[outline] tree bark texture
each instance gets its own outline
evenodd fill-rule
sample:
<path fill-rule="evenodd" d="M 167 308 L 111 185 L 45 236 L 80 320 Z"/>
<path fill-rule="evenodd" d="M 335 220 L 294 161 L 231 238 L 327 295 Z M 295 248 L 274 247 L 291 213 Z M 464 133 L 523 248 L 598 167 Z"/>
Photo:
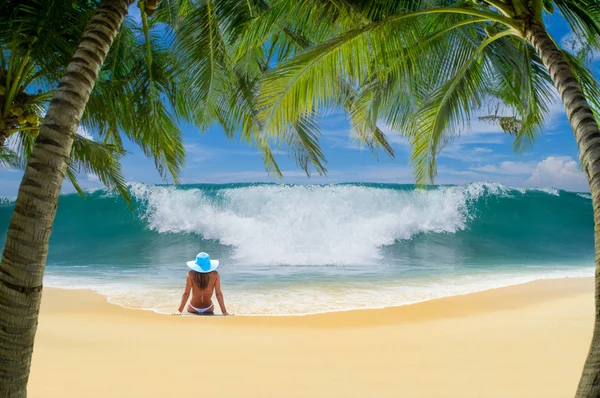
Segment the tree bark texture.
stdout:
<path fill-rule="evenodd" d="M 67 168 L 74 136 L 101 67 L 112 43 L 122 24 L 132 0 L 102 0 L 93 18 L 83 34 L 81 41 L 69 64 L 50 105 L 22 180 L 8 232 L 5 247 L 0 265 L 0 398 L 25 397 L 30 368 L 42 291 L 42 282 L 48 249 L 48 244 L 56 212 L 58 199 Z"/>
<path fill-rule="evenodd" d="M 591 345 L 576 394 L 578 398 L 600 397 L 600 249 L 600 131 L 591 109 L 573 72 L 564 55 L 549 36 L 544 27 L 538 24 L 532 24 L 526 31 L 526 38 L 532 43 L 550 74 L 551 78 L 559 93 L 562 100 L 579 148 L 580 161 L 584 169 L 590 185 L 594 212 L 595 264 L 595 316 L 594 331 Z"/>

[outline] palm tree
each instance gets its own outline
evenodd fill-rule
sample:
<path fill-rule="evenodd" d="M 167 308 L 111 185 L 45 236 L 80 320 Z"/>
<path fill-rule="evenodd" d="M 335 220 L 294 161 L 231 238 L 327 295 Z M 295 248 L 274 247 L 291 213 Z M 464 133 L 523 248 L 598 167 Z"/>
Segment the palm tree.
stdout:
<path fill-rule="evenodd" d="M 0 133 L 0 166 L 24 169 L 31 154 L 36 138 L 39 133 L 39 125 L 45 114 L 48 101 L 55 90 L 47 89 L 51 84 L 48 76 L 44 75 L 44 70 L 37 71 L 31 67 L 28 71 L 24 71 L 21 79 L 14 79 L 9 86 L 0 86 L 4 91 L 15 92 L 11 99 L 9 96 L 0 96 L 0 109 L 2 109 L 2 121 L 0 125 L 4 126 Z M 124 149 L 108 142 L 96 142 L 80 135 L 75 135 L 68 168 L 66 176 L 78 192 L 84 194 L 77 181 L 77 172 L 93 173 L 110 189 L 115 189 L 128 201 L 130 200 L 125 179 L 121 170 L 120 159 L 125 153 Z M 10 60 L 19 64 L 21 60 L 16 56 L 12 56 Z M 8 140 L 12 141 L 12 149 L 5 144 Z M 16 70 L 9 64 L 5 70 Z M 0 78 L 5 77 L 1 68 L 0 73 Z M 46 87 L 45 92 L 37 87 Z M 5 106 L 6 101 L 10 102 L 11 106 Z M 16 90 L 12 90 L 14 86 L 19 86 Z"/>
<path fill-rule="evenodd" d="M 120 30 L 131 1 L 104 0 L 100 2 L 60 1 L 50 2 L 34 0 L 14 2 L 1 11 L 0 25 L 2 50 L 3 106 L 9 112 L 3 112 L 2 123 L 3 142 L 8 135 L 19 131 L 28 161 L 10 225 L 0 271 L 0 397 L 25 397 L 42 287 L 42 276 L 58 197 L 64 177 L 73 173 L 73 166 L 96 164 L 105 167 L 113 155 L 106 157 L 106 151 L 98 151 L 98 145 L 78 138 L 75 133 L 81 118 L 89 126 L 95 127 L 106 142 L 100 145 L 104 148 L 114 148 L 113 154 L 122 154 L 122 144 L 118 135 L 119 129 L 153 158 L 160 171 L 167 170 L 176 179 L 184 154 L 176 121 L 164 103 L 164 98 L 177 102 L 165 51 L 157 51 L 151 65 L 156 70 L 152 80 L 139 76 L 148 63 L 140 61 L 130 29 Z M 40 89 L 53 89 L 52 98 L 34 143 L 28 131 L 34 131 L 35 121 L 29 116 L 36 102 L 51 97 L 32 98 L 27 89 L 30 83 L 42 75 L 45 80 Z M 119 45 L 109 55 L 109 49 L 118 33 Z M 89 21 L 81 39 L 81 26 Z M 96 92 L 92 92 L 96 80 L 100 83 Z M 61 72 L 65 75 L 60 79 L 52 78 Z M 18 116 L 23 112 L 28 112 L 24 120 Z M 106 115 L 111 111 L 118 112 L 115 116 Z M 89 99 L 92 104 L 84 114 Z M 117 120 L 126 110 L 128 115 Z M 71 153 L 79 155 L 69 160 Z"/>
<path fill-rule="evenodd" d="M 378 123 L 384 123 L 405 136 L 411 144 L 416 179 L 420 183 L 432 182 L 436 174 L 436 156 L 446 143 L 460 134 L 474 116 L 486 111 L 492 113 L 484 119 L 499 123 L 504 131 L 515 136 L 515 150 L 522 150 L 531 144 L 540 132 L 550 104 L 556 97 L 555 87 L 563 103 L 580 151 L 580 160 L 589 182 L 593 199 L 596 249 L 600 253 L 600 135 L 597 119 L 600 108 L 600 87 L 590 71 L 578 58 L 559 45 L 549 33 L 544 23 L 544 14 L 553 14 L 556 8 L 569 25 L 572 33 L 597 52 L 600 48 L 600 2 L 596 0 L 526 0 L 406 1 L 313 0 L 283 1 L 276 3 L 280 13 L 275 17 L 261 21 L 256 29 L 266 31 L 274 24 L 304 20 L 313 25 L 332 23 L 343 27 L 342 32 L 324 38 L 313 46 L 280 63 L 262 80 L 259 107 L 259 116 L 267 131 L 274 132 L 310 114 L 331 109 L 345 109 L 354 128 L 370 136 Z M 596 322 L 591 347 L 577 392 L 578 397 L 600 397 L 600 258 L 596 255 Z M 318 19 L 302 19 L 305 14 L 326 5 L 334 11 Z M 353 95 L 342 95 L 351 87 Z"/>
<path fill-rule="evenodd" d="M 216 120 L 231 139 L 239 134 L 240 139 L 261 149 L 267 171 L 281 177 L 281 173 L 271 149 L 272 146 L 285 147 L 295 159 L 298 166 L 310 175 L 313 169 L 322 174 L 326 172 L 325 159 L 318 142 L 318 127 L 313 116 L 307 116 L 272 134 L 264 130 L 258 116 L 259 111 L 256 101 L 262 75 L 272 67 L 272 63 L 285 58 L 298 46 L 291 32 L 285 33 L 285 27 L 278 26 L 268 32 L 260 31 L 251 33 L 261 44 L 248 45 L 247 32 L 251 26 L 259 26 L 261 21 L 272 16 L 272 6 L 264 0 L 211 0 L 213 1 L 166 2 L 157 16 L 174 28 L 175 42 L 174 46 L 180 65 L 180 79 L 197 83 L 186 92 L 188 109 L 187 114 L 193 115 L 192 122 L 203 131 Z"/>
<path fill-rule="evenodd" d="M 175 116 L 204 128 L 214 121 L 221 123 L 232 137 L 240 130 L 242 139 L 261 147 L 267 169 L 281 174 L 270 149 L 272 137 L 264 135 L 258 120 L 255 102 L 259 69 L 251 69 L 257 65 L 267 66 L 269 61 L 243 62 L 243 57 L 234 57 L 233 45 L 239 42 L 243 26 L 255 17 L 253 13 L 262 7 L 260 0 L 164 1 L 160 9 L 156 0 L 137 1 L 141 12 L 141 26 L 133 26 L 124 21 L 133 0 L 68 1 L 14 0 L 0 9 L 0 45 L 13 45 L 1 51 L 3 65 L 12 65 L 6 71 L 3 86 L 9 88 L 4 103 L 9 110 L 1 129 L 4 139 L 18 130 L 26 149 L 28 161 L 15 205 L 0 266 L 0 397 L 25 397 L 42 289 L 42 282 L 49 238 L 63 179 L 68 176 L 74 159 L 84 166 L 95 162 L 90 158 L 78 159 L 74 154 L 90 150 L 83 147 L 75 132 L 80 122 L 91 128 L 118 153 L 123 149 L 121 133 L 140 146 L 146 155 L 152 156 L 161 175 L 170 174 L 176 183 L 184 153 Z M 317 144 L 309 137 L 315 121 L 306 118 L 274 136 L 290 147 L 307 172 L 314 159 L 319 162 L 322 156 Z M 43 87 L 52 86 L 53 95 L 36 138 L 27 132 L 38 128 L 27 119 L 32 101 L 24 83 L 30 68 L 41 74 L 55 72 Z M 19 118 L 19 106 L 27 113 L 24 120 Z M 14 161 L 14 155 L 4 156 L 4 162 Z M 169 51 L 172 47 L 179 49 L 175 54 Z M 46 47 L 37 44 L 46 40 Z"/>
<path fill-rule="evenodd" d="M 122 149 L 113 144 L 104 142 L 98 142 L 76 133 L 74 140 L 66 176 L 79 194 L 85 198 L 85 193 L 78 182 L 78 174 L 83 173 L 94 176 L 109 189 L 118 192 L 131 206 L 131 199 L 120 162 L 125 153 Z M 15 168 L 24 170 L 31 155 L 36 138 L 26 132 L 20 132 L 14 142 L 14 150 L 6 146 L 0 156 L 0 167 Z"/>
<path fill-rule="evenodd" d="M 262 4 L 253 10 L 253 14 L 235 47 L 236 51 L 234 57 L 236 64 L 251 64 L 256 57 L 256 53 L 262 53 L 263 57 L 257 57 L 264 62 L 254 67 L 250 66 L 249 70 L 260 70 L 251 80 L 253 90 L 260 92 L 262 84 L 271 84 L 271 80 L 262 79 L 265 74 L 277 73 L 273 68 L 296 55 L 346 31 L 367 18 L 344 1 L 332 0 L 328 1 L 297 2 L 277 1 Z M 296 156 L 297 162 L 309 175 L 312 168 L 321 174 L 326 172 L 326 160 L 319 147 L 320 130 L 317 121 L 321 114 L 317 106 L 312 108 L 308 107 L 292 118 L 274 128 L 263 123 L 260 113 L 265 104 L 260 104 L 259 99 L 254 101 L 254 116 L 262 127 L 262 134 L 269 140 L 280 140 L 282 131 L 288 132 L 284 136 Z M 375 123 L 361 126 L 353 125 L 353 132 L 377 157 L 379 148 L 392 158 L 395 154 L 384 133 Z M 345 79 L 337 79 L 337 104 L 348 113 L 352 112 L 353 105 L 358 97 L 358 89 Z M 308 98 L 312 93 L 302 93 Z"/>
<path fill-rule="evenodd" d="M 72 157 L 66 175 L 77 190 L 82 193 L 76 181 L 76 171 L 93 172 L 107 187 L 115 189 L 129 202 L 129 195 L 118 161 L 125 153 L 119 133 L 123 133 L 134 143 L 138 144 L 147 156 L 152 157 L 163 177 L 167 178 L 166 170 L 176 181 L 184 155 L 181 134 L 177 124 L 178 113 L 176 107 L 184 97 L 175 93 L 176 69 L 171 66 L 173 55 L 166 43 L 161 43 L 153 36 L 150 44 L 155 55 L 151 66 L 157 70 L 153 80 L 146 71 L 146 51 L 142 46 L 145 40 L 141 31 L 131 19 L 124 22 L 117 40 L 119 45 L 109 53 L 81 122 L 102 141 L 95 143 L 76 134 Z M 34 0 L 9 2 L 0 7 L 0 94 L 0 152 L 5 164 L 15 167 L 24 167 L 33 148 L 33 144 L 39 131 L 39 120 L 43 119 L 50 101 L 83 32 L 97 5 L 95 1 L 82 2 L 72 1 L 63 2 Z M 18 160 L 15 153 L 4 146 L 6 139 L 16 135 L 22 157 Z M 154 89 L 156 95 L 148 96 L 149 88 Z"/>

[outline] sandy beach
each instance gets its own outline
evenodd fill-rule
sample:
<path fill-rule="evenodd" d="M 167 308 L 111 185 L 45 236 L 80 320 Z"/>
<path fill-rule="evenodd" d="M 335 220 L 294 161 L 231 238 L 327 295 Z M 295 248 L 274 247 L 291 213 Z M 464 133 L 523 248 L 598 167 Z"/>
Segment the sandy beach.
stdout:
<path fill-rule="evenodd" d="M 104 297 L 89 291 L 45 289 L 29 386 L 29 396 L 34 398 L 105 397 L 172 397 L 179 396 L 244 397 L 569 397 L 574 393 L 591 338 L 593 315 L 593 278 L 578 278 L 541 281 L 405 306 L 375 310 L 362 310 L 294 317 L 176 317 L 123 308 L 107 303 Z M 227 304 L 235 313 L 235 303 Z"/>

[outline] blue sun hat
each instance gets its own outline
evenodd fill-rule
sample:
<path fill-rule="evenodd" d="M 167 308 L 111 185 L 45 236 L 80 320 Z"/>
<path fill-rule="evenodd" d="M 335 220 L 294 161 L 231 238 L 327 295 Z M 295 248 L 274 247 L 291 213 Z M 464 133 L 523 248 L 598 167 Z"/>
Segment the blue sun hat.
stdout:
<path fill-rule="evenodd" d="M 213 271 L 217 268 L 219 264 L 219 260 L 211 260 L 208 254 L 203 251 L 196 256 L 196 260 L 187 262 L 187 266 L 193 270 L 200 273 L 207 273 Z"/>

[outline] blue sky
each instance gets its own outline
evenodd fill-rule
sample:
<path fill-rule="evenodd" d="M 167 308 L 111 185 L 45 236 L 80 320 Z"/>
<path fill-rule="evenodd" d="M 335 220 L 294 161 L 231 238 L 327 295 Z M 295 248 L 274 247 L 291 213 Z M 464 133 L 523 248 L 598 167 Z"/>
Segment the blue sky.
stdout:
<path fill-rule="evenodd" d="M 378 160 L 367 148 L 362 148 L 350 137 L 348 124 L 342 113 L 334 113 L 322 119 L 320 125 L 323 133 L 321 144 L 328 161 L 328 174 L 324 176 L 313 175 L 309 179 L 284 150 L 277 154 L 277 158 L 284 175 L 282 180 L 269 177 L 265 170 L 260 153 L 255 149 L 237 141 L 227 139 L 219 126 L 215 125 L 202 134 L 192 126 L 182 125 L 187 158 L 181 176 L 181 183 L 277 182 L 301 184 L 322 184 L 344 182 L 414 183 L 409 161 L 410 151 L 406 142 L 394 132 L 389 132 L 388 137 L 397 154 L 394 161 L 381 152 Z M 541 135 L 535 145 L 524 153 L 518 155 L 513 152 L 511 137 L 506 135 L 496 126 L 474 120 L 470 129 L 463 131 L 461 135 L 441 153 L 438 162 L 438 177 L 436 182 L 442 184 L 463 184 L 476 181 L 498 182 L 509 186 L 527 186 L 552 187 L 575 191 L 589 191 L 585 177 L 581 171 L 577 159 L 577 147 L 561 103 L 557 102 L 552 108 Z M 139 149 L 131 145 L 127 148 L 130 153 L 122 162 L 127 181 L 151 184 L 163 182 L 155 169 L 152 161 L 145 159 Z M 22 172 L 3 168 L 0 172 L 0 196 L 16 196 Z M 563 21 L 555 18 L 547 20 L 548 29 L 558 41 L 562 41 L 568 33 Z M 100 184 L 94 175 L 81 175 L 80 182 L 83 188 L 94 188 Z M 595 57 L 592 67 L 597 76 L 600 69 L 600 57 Z M 68 192 L 74 189 L 65 181 L 64 191 Z M 94 132 L 82 132 L 93 137 Z"/>

